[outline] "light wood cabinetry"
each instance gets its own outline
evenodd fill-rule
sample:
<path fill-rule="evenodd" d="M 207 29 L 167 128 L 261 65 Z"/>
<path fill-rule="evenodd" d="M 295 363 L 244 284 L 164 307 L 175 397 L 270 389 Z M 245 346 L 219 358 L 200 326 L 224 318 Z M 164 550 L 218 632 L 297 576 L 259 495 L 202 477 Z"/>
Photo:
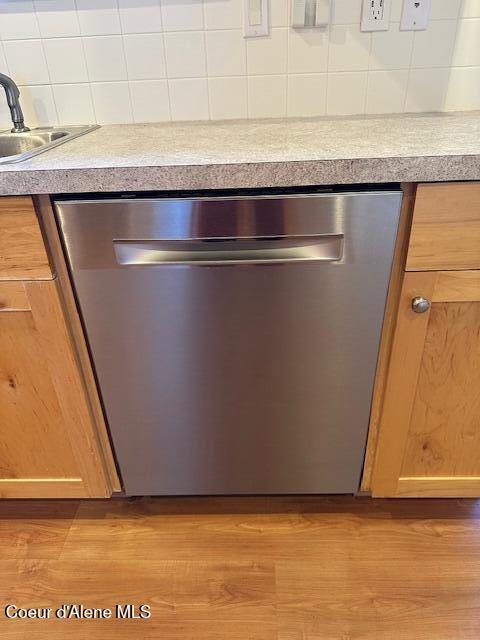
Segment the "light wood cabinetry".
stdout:
<path fill-rule="evenodd" d="M 57 279 L 53 278 L 31 198 L 0 198 L 0 229 L 9 229 L 1 242 L 0 299 L 0 497 L 108 497 L 118 485 L 110 453 L 102 444 L 98 428 L 106 428 L 94 419 L 94 414 L 86 393 L 84 376 L 79 364 L 76 347 L 68 324 Z M 15 218 L 19 218 L 16 232 Z"/>
<path fill-rule="evenodd" d="M 480 269 L 480 181 L 469 183 L 420 184 L 417 189 L 410 241 L 406 267 L 407 271 Z"/>
<path fill-rule="evenodd" d="M 384 391 L 376 452 L 369 455 L 374 461 L 370 486 L 373 496 L 424 497 L 480 496 L 480 183 L 462 185 L 420 185 L 414 212 L 411 239 L 408 252 L 407 271 L 404 275 Z M 412 302 L 418 296 L 430 301 L 431 307 L 423 313 L 414 313 Z M 424 225 L 427 220 L 432 232 L 430 250 L 427 245 Z M 467 264 L 476 269 L 460 270 Z"/>
<path fill-rule="evenodd" d="M 52 279 L 52 274 L 42 236 L 34 209 L 32 205 L 32 199 L 28 197 L 0 197 L 0 281 L 7 280 L 27 280 Z"/>

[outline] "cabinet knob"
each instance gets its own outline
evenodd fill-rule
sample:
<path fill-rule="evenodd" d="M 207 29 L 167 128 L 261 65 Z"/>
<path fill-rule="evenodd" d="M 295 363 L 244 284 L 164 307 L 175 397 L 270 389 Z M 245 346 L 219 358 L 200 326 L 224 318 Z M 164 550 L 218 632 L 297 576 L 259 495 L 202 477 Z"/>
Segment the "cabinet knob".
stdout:
<path fill-rule="evenodd" d="M 431 304 L 429 300 L 423 297 L 419 296 L 412 299 L 412 304 L 411 302 L 412 310 L 416 313 L 424 313 L 430 309 Z"/>

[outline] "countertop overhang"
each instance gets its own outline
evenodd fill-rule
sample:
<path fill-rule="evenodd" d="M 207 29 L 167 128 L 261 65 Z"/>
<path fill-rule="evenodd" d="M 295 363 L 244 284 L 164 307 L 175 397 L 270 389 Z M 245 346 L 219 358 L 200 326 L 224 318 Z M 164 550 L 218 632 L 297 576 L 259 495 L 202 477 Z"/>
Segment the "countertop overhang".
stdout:
<path fill-rule="evenodd" d="M 369 183 L 480 180 L 480 111 L 433 114 L 415 114 L 384 116 L 151 124 L 108 125 L 24 162 L 0 166 L 0 195 L 19 195 L 49 193 L 61 193 L 254 188 Z"/>

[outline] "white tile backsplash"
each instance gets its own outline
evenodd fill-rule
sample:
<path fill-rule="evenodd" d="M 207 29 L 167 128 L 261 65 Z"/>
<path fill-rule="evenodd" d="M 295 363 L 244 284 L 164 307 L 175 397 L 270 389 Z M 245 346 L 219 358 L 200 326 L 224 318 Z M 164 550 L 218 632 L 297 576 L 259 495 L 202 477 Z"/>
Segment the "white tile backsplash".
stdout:
<path fill-rule="evenodd" d="M 8 74 L 8 69 L 5 56 L 3 43 L 0 42 L 0 72 L 6 74 Z M 5 101 L 0 98 L 0 104 L 4 102 Z"/>
<path fill-rule="evenodd" d="M 89 77 L 91 82 L 117 81 L 127 79 L 127 71 L 126 67 L 123 40 L 120 36 L 101 36 L 84 38 L 83 42 Z"/>
<path fill-rule="evenodd" d="M 480 17 L 480 0 L 463 0 L 462 5 L 460 11 L 460 16 L 465 18 Z"/>
<path fill-rule="evenodd" d="M 133 33 L 137 34 L 144 33 L 161 32 L 162 26 L 160 0 L 118 0 L 119 4 L 119 13 L 121 28 L 122 32 L 126 34 Z"/>
<path fill-rule="evenodd" d="M 203 32 L 177 32 L 175 33 L 168 33 L 164 35 L 167 72 L 168 78 L 177 78 L 202 77 L 206 76 L 206 68 L 205 37 Z"/>
<path fill-rule="evenodd" d="M 146 81 L 134 81 L 130 82 L 130 90 L 134 121 L 141 123 L 159 121 L 167 121 L 171 119 L 170 112 L 168 85 L 166 80 L 150 80 Z"/>
<path fill-rule="evenodd" d="M 291 117 L 304 117 L 323 116 L 326 112 L 327 78 L 327 74 L 311 74 L 293 75 L 288 75 L 287 108 L 287 115 Z"/>
<path fill-rule="evenodd" d="M 244 4 L 244 0 L 204 0 L 204 5 L 205 29 L 239 29 L 243 27 Z"/>
<path fill-rule="evenodd" d="M 405 103 L 408 85 L 409 73 L 407 70 L 393 70 L 391 71 L 375 71 L 370 73 L 368 77 L 368 81 L 366 105 L 366 113 L 370 114 L 393 113 L 398 113 L 403 111 Z"/>
<path fill-rule="evenodd" d="M 80 35 L 80 27 L 76 9 L 75 0 L 35 0 L 34 5 L 36 12 L 40 33 L 43 38 L 70 37 Z"/>
<path fill-rule="evenodd" d="M 415 112 L 442 111 L 445 106 L 445 100 L 448 88 L 450 73 L 450 69 L 412 69 L 410 72 L 409 84 L 407 93 L 406 112 Z"/>
<path fill-rule="evenodd" d="M 370 58 L 370 69 L 375 70 L 402 69 L 408 69 L 410 65 L 412 54 L 414 38 L 414 32 L 400 31 L 399 27 L 399 23 L 392 23 L 389 31 L 381 31 L 372 33 L 372 46 Z"/>
<path fill-rule="evenodd" d="M 328 63 L 328 36 L 323 30 L 311 29 L 303 29 L 299 30 L 289 30 L 288 37 L 288 73 L 294 74 L 303 73 L 311 73 L 326 72 Z"/>
<path fill-rule="evenodd" d="M 43 46 L 51 81 L 53 84 L 68 83 L 83 83 L 89 80 L 82 41 L 80 38 L 57 38 L 55 39 L 48 39 L 43 42 Z"/>
<path fill-rule="evenodd" d="M 151 34 L 137 34 L 125 35 L 123 40 L 127 67 L 128 78 L 132 80 L 142 80 L 163 78 L 166 74 L 164 44 L 163 34 L 159 33 Z"/>
<path fill-rule="evenodd" d="M 244 77 L 219 77 L 217 78 L 210 78 L 208 82 L 209 90 L 210 114 L 212 119 L 235 119 L 246 118 L 248 113 L 247 79 Z"/>
<path fill-rule="evenodd" d="M 203 5 L 202 0 L 161 0 L 163 26 L 166 31 L 200 30 L 204 28 Z"/>
<path fill-rule="evenodd" d="M 431 22 L 425 32 L 400 32 L 399 25 L 403 0 L 392 0 L 390 29 L 385 32 L 367 33 L 359 31 L 362 0 L 334 0 L 333 24 L 327 29 L 291 29 L 291 0 L 270 0 L 270 35 L 254 39 L 244 37 L 244 0 L 0 0 L 0 71 L 12 75 L 20 86 L 28 123 L 132 122 L 257 117 L 285 117 L 439 110 L 480 109 L 480 0 L 432 0 Z M 8 109 L 0 96 L 0 126 L 9 127 Z"/>
<path fill-rule="evenodd" d="M 52 85 L 39 85 L 37 86 L 25 86 L 20 88 L 21 94 L 22 106 L 26 122 L 31 126 L 45 126 L 58 124 L 58 119 L 55 101 L 54 101 Z"/>
<path fill-rule="evenodd" d="M 329 49 L 329 54 L 328 69 L 333 72 L 344 71 L 356 71 L 368 69 L 368 63 L 370 54 L 371 42 L 371 33 L 361 32 L 358 24 L 353 25 L 335 25 L 331 30 Z"/>
<path fill-rule="evenodd" d="M 169 90 L 172 119 L 177 120 L 205 120 L 209 119 L 209 104 L 207 80 L 202 78 L 192 78 L 190 79 L 175 79 L 169 81 Z"/>
<path fill-rule="evenodd" d="M 335 0 L 333 3 L 333 18 L 334 24 L 359 24 L 361 18 L 362 0 Z"/>
<path fill-rule="evenodd" d="M 4 42 L 4 51 L 9 72 L 13 77 L 18 85 L 41 85 L 50 83 L 50 78 L 43 48 L 43 44 L 41 40 L 13 40 Z"/>
<path fill-rule="evenodd" d="M 106 124 L 129 123 L 133 122 L 133 116 L 130 95 L 130 90 L 128 82 L 109 82 L 105 83 L 91 83 L 93 103 L 97 121 Z"/>
<path fill-rule="evenodd" d="M 414 42 L 411 66 L 415 68 L 442 67 L 447 67 L 451 65 L 454 50 L 457 24 L 456 20 L 440 20 L 436 21 L 432 21 L 428 30 L 415 32 L 414 37 Z"/>
<path fill-rule="evenodd" d="M 391 22 L 400 22 L 403 8 L 403 4 L 404 0 L 392 0 L 391 3 L 391 9 L 390 18 Z"/>
<path fill-rule="evenodd" d="M 11 123 L 9 114 L 10 114 L 6 101 L 2 101 L 0 104 L 0 123 L 5 123 L 2 125 L 0 125 L 0 130 L 7 130 L 11 128 Z"/>
<path fill-rule="evenodd" d="M 433 0 L 431 8 L 431 20 L 444 19 L 455 19 L 458 17 L 461 5 L 463 0 Z"/>
<path fill-rule="evenodd" d="M 290 23 L 291 12 L 290 7 L 290 0 L 271 0 L 270 5 L 270 23 L 272 27 L 287 27 Z"/>
<path fill-rule="evenodd" d="M 461 68 L 451 68 L 445 104 L 444 106 L 446 110 L 467 110 L 476 109 L 480 110 L 480 67 L 465 67 Z"/>
<path fill-rule="evenodd" d="M 286 28 L 273 28 L 269 37 L 248 38 L 246 43 L 247 51 L 247 71 L 248 75 L 269 75 L 287 73 L 287 42 L 288 32 Z"/>
<path fill-rule="evenodd" d="M 63 124 L 90 123 L 94 123 L 96 119 L 95 112 L 93 107 L 92 92 L 89 84 L 62 84 L 60 85 L 53 85 L 53 94 L 58 116 L 58 121 Z"/>
<path fill-rule="evenodd" d="M 346 72 L 344 73 L 331 73 L 328 77 L 327 100 L 327 109 L 326 111 L 328 115 L 349 115 L 363 113 L 365 112 L 365 104 L 368 74 L 365 72 Z"/>
<path fill-rule="evenodd" d="M 286 114 L 287 96 L 287 79 L 286 75 L 275 76 L 274 74 L 269 76 L 250 76 L 248 79 L 248 109 L 249 117 L 253 118 L 284 117 Z"/>
<path fill-rule="evenodd" d="M 0 0 L 0 37 L 4 40 L 36 38 L 40 37 L 40 33 L 37 16 L 33 2 L 29 0 Z"/>
<path fill-rule="evenodd" d="M 81 34 L 90 36 L 97 35 L 103 35 L 118 34 L 121 32 L 119 11 L 118 7 L 117 0 L 75 0 L 77 8 Z"/>
<path fill-rule="evenodd" d="M 478 19 L 472 19 L 462 20 L 458 22 L 457 36 L 455 45 L 455 49 L 452 62 L 454 66 L 480 66 L 480 18 Z"/>
<path fill-rule="evenodd" d="M 210 31 L 205 33 L 208 75 L 213 77 L 218 76 L 229 76 L 246 75 L 246 53 L 245 40 L 243 36 L 243 32 L 239 30 L 229 30 L 227 31 Z"/>

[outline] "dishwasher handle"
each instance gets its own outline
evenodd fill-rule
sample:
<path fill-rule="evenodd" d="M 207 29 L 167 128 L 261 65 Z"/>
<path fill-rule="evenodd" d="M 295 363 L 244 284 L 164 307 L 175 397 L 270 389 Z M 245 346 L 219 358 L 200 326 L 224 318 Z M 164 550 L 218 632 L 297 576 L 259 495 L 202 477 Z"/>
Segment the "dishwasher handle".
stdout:
<path fill-rule="evenodd" d="M 321 235 L 264 237 L 218 238 L 200 238 L 185 240 L 114 240 L 113 244 L 117 263 L 124 266 L 137 265 L 170 265 L 215 266 L 226 265 L 322 261 L 333 262 L 341 260 L 343 254 L 344 234 Z"/>

